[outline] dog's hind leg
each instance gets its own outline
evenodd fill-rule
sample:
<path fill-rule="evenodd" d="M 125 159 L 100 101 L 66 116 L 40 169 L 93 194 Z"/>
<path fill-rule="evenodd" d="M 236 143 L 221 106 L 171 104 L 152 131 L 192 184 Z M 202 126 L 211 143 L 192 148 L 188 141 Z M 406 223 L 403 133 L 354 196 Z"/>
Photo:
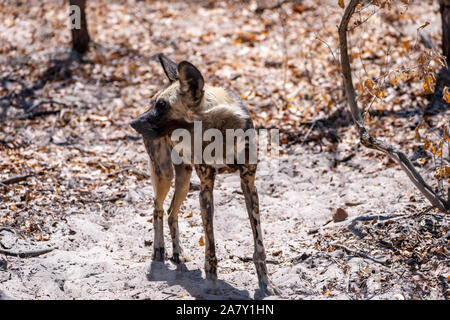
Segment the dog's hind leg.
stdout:
<path fill-rule="evenodd" d="M 214 211 L 214 207 L 213 192 L 215 176 L 215 169 L 211 166 L 201 165 L 196 167 L 196 171 L 201 181 L 200 192 L 200 201 L 201 213 L 205 237 L 205 268 L 206 278 L 210 283 L 211 288 L 209 288 L 213 294 L 219 293 L 217 286 L 217 260 L 215 250 L 215 245 L 213 225 Z"/>
<path fill-rule="evenodd" d="M 164 237 L 163 230 L 164 213 L 163 204 L 170 188 L 171 182 L 173 178 L 173 167 L 170 156 L 170 146 L 164 137 L 163 139 L 145 140 L 145 146 L 150 158 L 152 182 L 154 193 L 154 209 L 153 214 L 154 236 L 154 248 L 153 259 L 159 261 L 163 261 L 165 258 Z"/>
<path fill-rule="evenodd" d="M 253 260 L 256 268 L 260 289 L 264 295 L 274 295 L 280 293 L 278 289 L 272 284 L 268 277 L 267 267 L 265 259 L 266 259 L 265 249 L 263 244 L 263 240 L 260 220 L 259 203 L 257 190 L 255 183 L 256 165 L 250 165 L 242 166 L 240 169 L 241 187 L 243 191 L 254 239 L 254 251 Z"/>
<path fill-rule="evenodd" d="M 184 164 L 175 165 L 175 190 L 168 213 L 168 221 L 173 247 L 173 254 L 172 261 L 178 264 L 187 261 L 186 257 L 183 255 L 183 251 L 181 246 L 179 237 L 178 216 L 179 209 L 183 201 L 184 201 L 189 190 L 190 180 L 192 172 L 192 166 Z"/>

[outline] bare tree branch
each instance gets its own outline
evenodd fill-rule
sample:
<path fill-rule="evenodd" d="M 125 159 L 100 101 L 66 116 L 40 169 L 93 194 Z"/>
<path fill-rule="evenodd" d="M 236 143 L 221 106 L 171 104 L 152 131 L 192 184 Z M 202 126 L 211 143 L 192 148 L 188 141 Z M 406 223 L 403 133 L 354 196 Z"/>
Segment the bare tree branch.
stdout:
<path fill-rule="evenodd" d="M 348 25 L 351 18 L 361 0 L 351 0 L 346 8 L 339 27 L 339 36 L 341 60 L 342 72 L 344 79 L 345 89 L 351 114 L 354 122 L 359 134 L 361 144 L 368 148 L 377 150 L 384 153 L 397 162 L 412 182 L 419 190 L 430 202 L 435 207 L 442 211 L 450 211 L 450 202 L 443 199 L 428 185 L 417 171 L 404 153 L 396 149 L 392 146 L 374 138 L 370 135 L 365 127 L 361 112 L 356 99 L 356 93 L 353 85 L 352 78 L 351 69 L 348 52 L 348 44 L 347 39 Z"/>

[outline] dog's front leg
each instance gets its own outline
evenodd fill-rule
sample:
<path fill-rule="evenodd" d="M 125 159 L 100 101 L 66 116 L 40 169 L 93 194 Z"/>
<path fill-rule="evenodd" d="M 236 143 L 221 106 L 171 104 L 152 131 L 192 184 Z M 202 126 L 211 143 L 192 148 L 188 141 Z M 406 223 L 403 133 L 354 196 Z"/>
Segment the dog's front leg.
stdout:
<path fill-rule="evenodd" d="M 186 262 L 187 258 L 183 254 L 182 248 L 180 244 L 179 234 L 178 219 L 178 215 L 179 209 L 183 201 L 184 201 L 189 190 L 190 180 L 192 172 L 192 168 L 190 165 L 183 164 L 175 166 L 175 190 L 168 213 L 168 221 L 173 247 L 173 255 L 172 259 L 176 264 Z"/>
<path fill-rule="evenodd" d="M 200 201 L 201 213 L 205 237 L 205 267 L 206 279 L 210 281 L 211 288 L 211 292 L 215 294 L 219 292 L 217 285 L 217 260 L 215 252 L 215 245 L 213 225 L 214 209 L 213 192 L 215 176 L 215 169 L 212 167 L 204 165 L 200 165 L 195 168 L 201 182 L 200 191 Z"/>
<path fill-rule="evenodd" d="M 153 259 L 159 261 L 164 261 L 165 257 L 164 236 L 163 232 L 164 212 L 163 206 L 164 200 L 170 188 L 171 181 L 160 177 L 155 177 L 153 180 L 153 185 L 155 194 L 154 203 L 153 219 L 154 231 L 154 248 Z"/>
<path fill-rule="evenodd" d="M 271 295 L 280 294 L 279 290 L 273 285 L 269 279 L 267 270 L 265 249 L 263 243 L 262 231 L 260 221 L 259 202 L 257 190 L 255 183 L 256 165 L 248 165 L 240 168 L 241 185 L 244 195 L 249 218 L 253 232 L 254 242 L 254 251 L 253 260 L 256 268 L 260 289 L 264 295 Z"/>
<path fill-rule="evenodd" d="M 168 143 L 165 139 L 160 139 L 150 140 L 144 139 L 146 149 L 150 159 L 151 172 L 153 189 L 154 189 L 154 209 L 153 214 L 154 236 L 154 248 L 153 259 L 159 261 L 164 261 L 165 257 L 164 238 L 163 230 L 164 214 L 163 203 L 170 189 L 171 182 L 173 178 L 173 169 L 170 156 L 170 151 Z"/>

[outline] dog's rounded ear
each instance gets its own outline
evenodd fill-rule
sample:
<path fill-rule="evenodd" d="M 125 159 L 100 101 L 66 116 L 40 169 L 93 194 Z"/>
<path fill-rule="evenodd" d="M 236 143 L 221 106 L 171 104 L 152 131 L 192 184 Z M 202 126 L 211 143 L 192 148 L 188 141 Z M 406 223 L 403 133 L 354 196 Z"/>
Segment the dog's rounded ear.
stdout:
<path fill-rule="evenodd" d="M 157 56 L 159 60 L 166 75 L 170 82 L 176 81 L 178 79 L 177 74 L 177 63 L 168 58 L 164 55 L 161 53 L 157 55 Z"/>
<path fill-rule="evenodd" d="M 204 81 L 203 77 L 201 73 L 195 66 L 190 63 L 186 61 L 183 61 L 178 64 L 178 78 L 180 82 L 180 87 L 182 92 L 190 94 L 192 99 L 196 101 L 202 98 L 203 95 Z"/>

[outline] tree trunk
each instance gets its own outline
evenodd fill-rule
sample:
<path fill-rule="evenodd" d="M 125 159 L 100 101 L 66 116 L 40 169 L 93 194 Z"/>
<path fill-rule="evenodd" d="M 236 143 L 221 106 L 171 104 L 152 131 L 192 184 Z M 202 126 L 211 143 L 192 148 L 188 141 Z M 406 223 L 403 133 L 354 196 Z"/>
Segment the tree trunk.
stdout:
<path fill-rule="evenodd" d="M 88 31 L 86 18 L 85 9 L 86 0 L 70 0 L 69 2 L 70 6 L 76 6 L 80 9 L 75 11 L 75 15 L 80 15 L 75 17 L 76 23 L 71 25 L 72 41 L 72 49 L 77 52 L 81 54 L 85 53 L 88 49 L 90 38 Z"/>
<path fill-rule="evenodd" d="M 446 57 L 447 64 L 450 66 L 450 0 L 439 0 L 442 23 L 442 43 L 443 53 Z"/>

